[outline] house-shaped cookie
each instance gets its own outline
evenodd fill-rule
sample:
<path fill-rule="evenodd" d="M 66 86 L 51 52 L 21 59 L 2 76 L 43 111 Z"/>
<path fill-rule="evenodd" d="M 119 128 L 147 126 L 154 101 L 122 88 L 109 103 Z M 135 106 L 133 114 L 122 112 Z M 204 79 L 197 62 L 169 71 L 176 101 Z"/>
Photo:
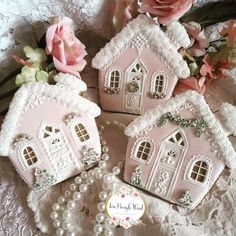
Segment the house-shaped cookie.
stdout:
<path fill-rule="evenodd" d="M 99 135 L 96 126 L 95 119 L 100 113 L 100 108 L 94 103 L 86 99 L 79 95 L 80 92 L 86 91 L 87 88 L 85 83 L 72 75 L 66 74 L 58 74 L 55 78 L 57 85 L 51 85 L 43 83 L 30 82 L 21 86 L 21 88 L 16 92 L 2 126 L 0 134 L 0 156 L 8 156 L 19 174 L 29 187 L 39 190 L 48 187 L 64 180 L 79 173 L 83 170 L 93 166 L 99 158 L 101 152 L 100 147 Z"/>
<path fill-rule="evenodd" d="M 190 42 L 189 38 L 183 26 L 179 23 L 175 22 L 167 26 L 167 30 L 165 32 L 150 18 L 145 15 L 140 15 L 133 20 L 119 33 L 96 54 L 92 61 L 92 66 L 99 70 L 99 88 L 100 100 L 102 108 L 109 111 L 113 111 L 137 114 L 140 114 L 147 110 L 154 107 L 158 104 L 163 103 L 171 97 L 174 88 L 179 78 L 187 78 L 190 74 L 188 66 L 186 62 L 178 51 L 178 48 L 189 46 Z"/>
<path fill-rule="evenodd" d="M 127 182 L 144 189 L 164 199 L 188 208 L 194 208 L 203 198 L 208 192 L 221 173 L 225 166 L 232 168 L 236 168 L 236 154 L 227 136 L 227 132 L 219 121 L 214 115 L 205 101 L 204 97 L 193 91 L 189 91 L 171 99 L 164 105 L 159 105 L 155 108 L 147 112 L 129 124 L 125 131 L 126 135 L 130 137 L 127 148 L 124 178 Z M 230 119 L 230 115 L 236 117 L 236 108 L 228 104 L 222 111 L 220 115 L 222 120 L 226 120 L 227 127 L 234 131 L 236 136 L 236 128 L 235 124 L 236 118 L 234 120 Z"/>

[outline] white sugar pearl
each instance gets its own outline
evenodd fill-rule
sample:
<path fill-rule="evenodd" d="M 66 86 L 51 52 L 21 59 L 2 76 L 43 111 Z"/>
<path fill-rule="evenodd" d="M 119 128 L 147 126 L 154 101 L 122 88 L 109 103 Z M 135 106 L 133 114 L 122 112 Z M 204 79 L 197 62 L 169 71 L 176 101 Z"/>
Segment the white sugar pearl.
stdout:
<path fill-rule="evenodd" d="M 108 146 L 104 146 L 102 149 L 103 153 L 107 153 L 109 150 Z"/>
<path fill-rule="evenodd" d="M 81 184 L 79 188 L 79 190 L 83 193 L 87 191 L 88 189 L 88 185 L 86 184 Z"/>
<path fill-rule="evenodd" d="M 58 218 L 58 213 L 54 211 L 50 214 L 50 218 L 53 219 L 53 220 Z"/>
<path fill-rule="evenodd" d="M 58 211 L 60 209 L 60 205 L 58 203 L 54 203 L 52 206 L 52 208 L 54 211 Z"/>
<path fill-rule="evenodd" d="M 106 168 L 107 164 L 105 161 L 100 161 L 99 163 L 99 167 L 103 168 L 102 169 Z"/>
<path fill-rule="evenodd" d="M 79 201 L 80 200 L 82 196 L 80 192 L 76 192 L 73 194 L 73 198 L 75 201 Z"/>
<path fill-rule="evenodd" d="M 88 173 L 87 172 L 83 172 L 82 171 L 81 176 L 82 179 L 86 179 L 88 177 Z"/>
<path fill-rule="evenodd" d="M 54 220 L 53 225 L 55 228 L 56 228 L 60 227 L 61 223 L 60 220 Z"/>
<path fill-rule="evenodd" d="M 78 185 L 82 183 L 82 178 L 78 176 L 75 178 L 76 185 L 77 183 Z"/>
<path fill-rule="evenodd" d="M 102 140 L 101 143 L 104 147 L 107 143 L 107 141 L 106 140 Z"/>
<path fill-rule="evenodd" d="M 75 202 L 73 200 L 69 200 L 71 201 L 68 201 L 67 206 L 70 210 L 71 209 L 75 207 Z"/>
<path fill-rule="evenodd" d="M 109 155 L 107 154 L 103 154 L 102 156 L 102 160 L 107 161 L 109 160 Z"/>
<path fill-rule="evenodd" d="M 97 207 L 100 212 L 101 210 L 101 212 L 105 210 L 105 204 L 103 202 L 99 202 L 101 203 L 98 203 Z"/>
<path fill-rule="evenodd" d="M 102 172 L 101 168 L 97 167 L 94 169 L 96 175 L 96 173 L 101 173 Z"/>
<path fill-rule="evenodd" d="M 56 235 L 58 236 L 62 236 L 64 234 L 64 230 L 62 228 L 58 228 L 56 231 Z"/>
<path fill-rule="evenodd" d="M 93 227 L 95 228 L 93 228 L 95 233 L 101 233 L 103 231 L 103 227 L 99 224 L 98 224 Z"/>
<path fill-rule="evenodd" d="M 64 211 L 63 214 L 63 218 L 66 219 L 70 217 L 71 215 L 70 211 Z"/>
<path fill-rule="evenodd" d="M 65 231 L 66 230 L 70 229 L 71 225 L 69 222 L 63 222 L 62 227 Z"/>
<path fill-rule="evenodd" d="M 65 203 L 65 197 L 59 197 L 58 200 L 59 203 L 61 204 Z"/>
<path fill-rule="evenodd" d="M 121 171 L 119 167 L 114 167 L 112 170 L 115 175 L 119 175 Z"/>
<path fill-rule="evenodd" d="M 66 236 L 76 236 L 76 233 L 71 231 L 72 232 L 67 232 Z"/>
<path fill-rule="evenodd" d="M 86 180 L 86 182 L 88 185 L 92 185 L 94 183 L 94 179 L 90 177 L 89 176 Z"/>
<path fill-rule="evenodd" d="M 95 173 L 95 171 L 93 170 L 89 170 L 88 172 L 88 176 L 94 177 Z"/>
<path fill-rule="evenodd" d="M 104 224 L 106 225 L 104 226 L 110 227 L 112 224 L 112 222 L 110 218 L 106 218 Z"/>
<path fill-rule="evenodd" d="M 69 236 L 73 236 L 77 235 L 73 232 L 67 232 L 67 234 L 65 235 Z"/>
<path fill-rule="evenodd" d="M 75 191 L 77 188 L 76 184 L 71 184 L 70 186 L 70 190 L 73 191 Z"/>
<path fill-rule="evenodd" d="M 107 192 L 103 191 L 99 193 L 99 197 L 102 201 L 106 199 L 108 196 Z"/>
<path fill-rule="evenodd" d="M 100 213 L 99 212 L 96 216 L 96 218 L 97 222 L 101 223 L 102 222 L 106 219 L 105 218 L 104 214 Z"/>
<path fill-rule="evenodd" d="M 110 174 L 106 175 L 103 177 L 104 182 L 108 183 L 112 183 L 110 182 L 114 181 L 114 175 Z"/>
<path fill-rule="evenodd" d="M 64 196 L 65 194 L 65 197 L 69 198 L 71 196 L 71 192 L 67 190 L 67 192 L 66 190 Z"/>
<path fill-rule="evenodd" d="M 108 229 L 106 229 L 104 233 L 105 236 L 112 236 L 113 234 L 112 230 Z"/>
<path fill-rule="evenodd" d="M 97 175 L 96 176 L 95 175 L 96 179 L 101 179 L 103 176 L 104 175 L 100 172 L 95 174 Z"/>

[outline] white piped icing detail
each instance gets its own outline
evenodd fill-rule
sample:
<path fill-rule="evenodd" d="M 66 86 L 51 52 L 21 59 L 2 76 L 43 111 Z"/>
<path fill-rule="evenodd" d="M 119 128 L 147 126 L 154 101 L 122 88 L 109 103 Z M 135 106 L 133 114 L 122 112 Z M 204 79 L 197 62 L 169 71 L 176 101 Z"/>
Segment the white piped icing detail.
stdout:
<path fill-rule="evenodd" d="M 145 15 L 141 14 L 136 18 L 126 25 L 126 27 L 106 44 L 104 48 L 99 51 L 92 61 L 92 66 L 97 69 L 106 69 L 114 60 L 120 56 L 124 49 L 137 34 L 141 32 L 148 38 L 148 42 L 147 42 L 156 53 L 156 54 L 160 56 L 161 60 L 165 62 L 171 70 L 173 74 L 174 74 L 181 78 L 186 78 L 190 76 L 190 71 L 186 62 L 183 58 L 178 52 L 173 44 L 170 40 L 166 35 L 154 21 Z"/>
<path fill-rule="evenodd" d="M 229 131 L 231 133 L 235 136 L 236 136 L 236 107 L 228 103 L 223 103 L 220 108 L 220 113 L 223 119 L 224 123 L 226 127 Z"/>
<path fill-rule="evenodd" d="M 181 48 L 179 47 L 188 48 L 190 46 L 191 42 L 189 37 L 184 27 L 181 23 L 177 22 L 173 22 L 168 25 L 167 26 L 166 34 L 170 39 L 176 46 L 177 49 Z"/>
<path fill-rule="evenodd" d="M 158 105 L 157 107 L 146 112 L 140 117 L 136 119 L 128 125 L 125 131 L 125 135 L 133 137 L 138 136 L 143 133 L 145 129 L 151 126 L 155 126 L 162 115 L 166 114 L 168 112 L 173 112 L 183 105 L 184 103 L 188 102 L 193 104 L 199 112 L 198 114 L 202 117 L 207 124 L 209 130 L 212 134 L 213 141 L 217 146 L 220 152 L 219 158 L 224 161 L 227 166 L 231 168 L 236 168 L 236 154 L 226 134 L 210 109 L 203 96 L 193 91 L 188 91 L 173 98 L 166 102 L 164 106 Z"/>
<path fill-rule="evenodd" d="M 82 81 L 82 80 L 75 76 L 71 74 L 65 73 L 58 73 L 54 78 L 54 79 L 57 83 L 57 86 L 61 86 L 68 89 L 72 90 L 76 90 L 77 93 L 86 91 L 87 90 L 87 86 L 85 82 Z"/>
<path fill-rule="evenodd" d="M 64 87 L 52 85 L 45 83 L 30 82 L 21 86 L 21 87 L 16 93 L 10 105 L 9 110 L 2 125 L 0 133 L 0 156 L 8 156 L 11 148 L 10 148 L 13 141 L 17 133 L 17 129 L 21 123 L 21 117 L 24 111 L 24 108 L 27 103 L 29 98 L 34 94 L 41 95 L 48 97 L 56 102 L 61 105 L 73 110 L 76 113 L 84 113 L 89 115 L 95 117 L 99 116 L 101 112 L 100 108 L 94 103 L 84 98 L 78 94 L 73 93 L 72 90 L 66 89 Z"/>

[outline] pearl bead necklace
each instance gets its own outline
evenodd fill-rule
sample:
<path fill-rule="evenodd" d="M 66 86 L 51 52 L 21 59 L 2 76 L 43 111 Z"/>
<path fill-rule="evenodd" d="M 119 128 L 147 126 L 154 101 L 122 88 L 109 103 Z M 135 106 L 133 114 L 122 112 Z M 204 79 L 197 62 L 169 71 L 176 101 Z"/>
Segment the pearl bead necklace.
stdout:
<path fill-rule="evenodd" d="M 71 216 L 71 210 L 77 205 L 83 206 L 83 200 L 90 187 L 99 179 L 103 181 L 102 190 L 99 194 L 99 199 L 101 200 L 97 205 L 98 211 L 99 211 L 95 218 L 96 219 L 96 223 L 93 229 L 95 234 L 98 235 L 102 233 L 106 236 L 114 235 L 112 229 L 116 226 L 111 220 L 104 212 L 106 208 L 105 203 L 110 193 L 115 186 L 115 176 L 120 174 L 123 163 L 119 162 L 117 166 L 113 167 L 112 172 L 108 172 L 106 168 L 109 157 L 108 151 L 109 151 L 106 140 L 103 139 L 101 135 L 104 128 L 112 126 L 117 127 L 123 131 L 125 127 L 125 125 L 116 121 L 106 121 L 104 125 L 99 125 L 99 131 L 102 149 L 101 159 L 98 163 L 98 167 L 95 168 L 88 171 L 84 171 L 78 176 L 74 179 L 74 183 L 71 184 L 69 190 L 65 191 L 64 195 L 59 197 L 56 203 L 52 205 L 52 210 L 50 217 L 53 221 L 53 226 L 55 227 L 57 236 L 76 236 L 73 227 L 68 220 Z"/>

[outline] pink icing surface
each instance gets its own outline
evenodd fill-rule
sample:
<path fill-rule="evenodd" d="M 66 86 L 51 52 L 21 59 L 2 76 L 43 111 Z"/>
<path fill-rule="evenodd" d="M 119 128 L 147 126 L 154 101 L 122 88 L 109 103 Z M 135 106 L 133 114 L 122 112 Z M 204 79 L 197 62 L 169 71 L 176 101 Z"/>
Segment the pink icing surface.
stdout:
<path fill-rule="evenodd" d="M 142 113 L 154 107 L 158 104 L 160 104 L 164 102 L 170 98 L 172 94 L 174 88 L 177 82 L 177 77 L 173 75 L 167 67 L 159 58 L 153 51 L 151 48 L 143 48 L 139 55 L 136 49 L 129 47 L 105 70 L 100 71 L 99 89 L 100 97 L 100 101 L 103 109 L 111 111 L 115 111 L 124 112 L 124 101 L 126 85 L 126 81 L 125 72 L 135 59 L 140 59 L 146 65 L 148 72 L 146 76 L 144 89 L 143 96 L 143 102 Z M 122 89 L 120 93 L 111 95 L 104 92 L 104 86 L 105 76 L 108 69 L 113 66 L 117 66 L 121 68 L 123 73 Z M 168 85 L 166 95 L 164 99 L 154 99 L 150 98 L 151 78 L 154 72 L 166 72 L 168 77 Z"/>

